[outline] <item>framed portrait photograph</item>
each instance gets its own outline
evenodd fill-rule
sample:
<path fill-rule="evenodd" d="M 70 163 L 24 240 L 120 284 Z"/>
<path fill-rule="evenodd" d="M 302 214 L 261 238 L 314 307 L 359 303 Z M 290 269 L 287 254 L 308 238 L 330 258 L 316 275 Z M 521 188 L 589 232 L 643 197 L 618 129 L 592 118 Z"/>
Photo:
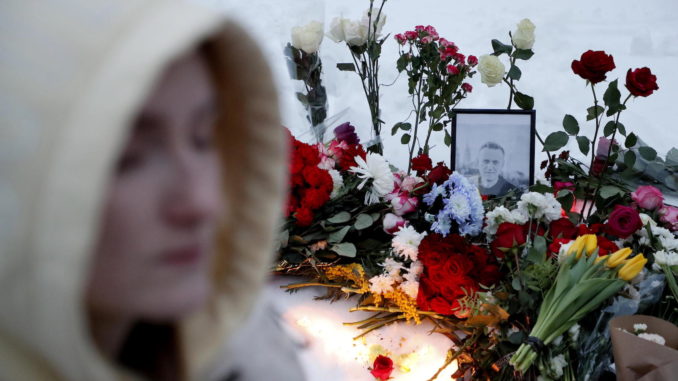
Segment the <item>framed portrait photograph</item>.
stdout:
<path fill-rule="evenodd" d="M 452 123 L 451 168 L 466 177 L 479 188 L 481 194 L 489 196 L 501 196 L 515 189 L 524 190 L 534 182 L 535 114 L 535 110 L 528 110 L 460 109 L 455 111 Z"/>

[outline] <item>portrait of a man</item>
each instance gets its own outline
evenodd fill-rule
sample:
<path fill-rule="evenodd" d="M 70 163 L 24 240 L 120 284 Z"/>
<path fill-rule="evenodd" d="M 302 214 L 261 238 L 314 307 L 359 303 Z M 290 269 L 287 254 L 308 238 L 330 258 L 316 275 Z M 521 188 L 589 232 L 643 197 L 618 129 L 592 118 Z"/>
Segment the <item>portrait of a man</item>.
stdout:
<path fill-rule="evenodd" d="M 532 181 L 534 161 L 533 157 L 534 147 L 533 131 L 534 127 L 534 111 L 482 110 L 456 110 L 457 114 L 453 122 L 453 150 L 452 161 L 454 170 L 462 174 L 477 186 L 482 195 L 491 196 L 502 196 L 513 190 L 525 190 Z"/>

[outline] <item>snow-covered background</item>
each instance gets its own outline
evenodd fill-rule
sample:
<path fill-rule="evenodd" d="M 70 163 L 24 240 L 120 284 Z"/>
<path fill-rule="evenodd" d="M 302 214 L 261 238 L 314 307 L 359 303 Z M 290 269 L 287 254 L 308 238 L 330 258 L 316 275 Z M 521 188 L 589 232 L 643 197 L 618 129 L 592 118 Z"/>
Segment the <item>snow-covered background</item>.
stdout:
<path fill-rule="evenodd" d="M 572 73 L 570 64 L 586 50 L 603 50 L 613 55 L 617 68 L 608 76 L 608 80 L 619 79 L 622 96 L 628 94 L 623 85 L 628 68 L 649 67 L 658 79 L 659 90 L 649 97 L 631 100 L 620 121 L 663 155 L 678 143 L 676 114 L 678 100 L 678 0 L 578 0 L 562 1 L 524 0 L 461 1 L 445 0 L 388 0 L 384 9 L 387 19 L 384 32 L 392 35 L 413 29 L 415 25 L 434 25 L 441 36 L 456 43 L 464 55 L 479 55 L 491 53 L 491 38 L 509 43 L 508 33 L 522 18 L 529 18 L 536 26 L 535 56 L 527 62 L 519 62 L 524 75 L 518 83 L 519 90 L 534 97 L 538 130 L 543 137 L 560 128 L 564 114 L 573 114 L 592 137 L 593 123 L 585 123 L 586 108 L 593 104 L 591 92 L 584 80 Z M 367 0 L 196 0 L 215 5 L 235 15 L 258 37 L 276 75 L 283 107 L 284 123 L 301 140 L 309 141 L 313 139 L 301 108 L 294 96 L 296 83 L 289 79 L 282 49 L 289 40 L 290 28 L 314 20 L 324 20 L 326 28 L 335 16 L 359 19 L 369 4 Z M 364 361 L 347 361 L 353 356 L 358 359 L 360 350 L 341 341 L 340 337 L 348 337 L 350 333 L 333 336 L 325 320 L 335 321 L 337 329 L 343 328 L 341 322 L 361 319 L 345 311 L 354 305 L 349 301 L 332 305 L 311 300 L 317 291 L 305 290 L 292 296 L 284 295 L 273 283 L 268 292 L 279 304 L 291 323 L 304 326 L 313 346 L 301 356 L 310 379 L 330 381 L 349 380 L 372 380 Z M 369 141 L 371 133 L 369 112 L 357 74 L 337 71 L 336 63 L 352 61 L 347 47 L 325 38 L 319 51 L 324 67 L 323 81 L 328 91 L 330 116 L 340 113 L 336 124 L 347 121 L 355 125 L 362 140 Z M 381 107 L 386 158 L 400 168 L 406 167 L 407 153 L 398 136 L 390 137 L 390 127 L 408 117 L 410 109 L 405 77 L 399 77 L 395 66 L 399 46 L 390 38 L 384 45 L 381 61 L 380 82 L 394 85 L 382 88 Z M 479 75 L 470 80 L 475 90 L 459 107 L 464 108 L 505 108 L 508 102 L 509 89 L 503 85 L 490 88 L 481 83 Z M 425 331 L 401 331 L 370 337 L 367 347 L 405 336 L 426 338 Z M 434 135 L 433 159 L 449 161 L 449 149 L 442 144 L 442 134 Z M 429 348 L 445 348 L 438 340 L 443 336 L 430 336 Z M 597 86 L 601 98 L 606 87 L 604 83 Z M 575 144 L 570 144 L 571 152 L 579 152 Z M 536 165 L 545 157 L 537 154 Z"/>
<path fill-rule="evenodd" d="M 530 18 L 536 26 L 535 56 L 528 61 L 518 62 L 524 75 L 518 83 L 519 90 L 534 97 L 538 130 L 542 136 L 559 129 L 565 114 L 572 114 L 584 125 L 586 108 L 593 104 L 590 88 L 585 86 L 585 81 L 571 72 L 570 64 L 586 50 L 603 50 L 614 56 L 617 68 L 608 76 L 608 80 L 619 78 L 623 98 L 628 93 L 623 86 L 628 68 L 649 67 L 658 79 L 659 90 L 649 97 L 629 101 L 629 109 L 622 114 L 621 123 L 663 154 L 678 143 L 677 124 L 674 115 L 678 100 L 678 0 L 650 0 L 643 2 L 628 0 L 575 0 L 564 2 L 532 0 L 455 1 L 449 0 L 388 0 L 384 8 L 387 18 L 384 33 L 396 34 L 412 29 L 416 25 L 434 25 L 441 36 L 456 43 L 463 54 L 480 56 L 492 52 L 490 40 L 496 38 L 508 44 L 508 34 L 522 18 Z M 326 29 L 335 16 L 359 19 L 369 4 L 369 0 L 251 0 L 247 1 L 219 0 L 200 0 L 218 5 L 238 15 L 259 37 L 279 80 L 280 93 L 283 101 L 285 125 L 301 140 L 313 140 L 300 105 L 294 97 L 295 83 L 289 79 L 281 49 L 288 41 L 291 27 L 313 20 L 324 20 Z M 337 63 L 352 61 L 347 47 L 325 38 L 319 50 L 324 68 L 323 82 L 328 91 L 330 116 L 344 112 L 337 122 L 349 121 L 356 126 L 363 141 L 369 140 L 371 133 L 369 112 L 358 76 L 351 72 L 341 72 L 335 68 Z M 382 88 L 382 119 L 386 122 L 382 132 L 387 160 L 400 168 L 405 167 L 407 156 L 399 136 L 390 137 L 390 128 L 407 117 L 412 107 L 407 92 L 405 75 L 399 78 L 395 65 L 399 47 L 391 37 L 384 45 L 381 61 L 380 83 L 394 85 Z M 470 80 L 474 92 L 460 104 L 459 108 L 507 108 L 509 90 L 504 84 L 490 88 L 481 83 L 479 74 Z M 442 144 L 442 133 L 437 133 L 433 153 L 434 159 L 449 160 L 449 149 Z M 606 82 L 596 86 L 601 97 L 606 87 Z M 594 130 L 593 123 L 589 121 L 584 129 Z M 579 152 L 575 144 L 571 142 L 571 152 Z M 536 165 L 544 158 L 537 155 Z"/>

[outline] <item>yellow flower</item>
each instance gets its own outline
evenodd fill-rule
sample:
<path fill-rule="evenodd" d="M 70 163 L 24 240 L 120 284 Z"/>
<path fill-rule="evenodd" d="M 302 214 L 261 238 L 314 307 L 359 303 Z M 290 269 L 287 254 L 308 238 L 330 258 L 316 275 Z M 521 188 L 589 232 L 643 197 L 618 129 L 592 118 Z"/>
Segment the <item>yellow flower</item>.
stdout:
<path fill-rule="evenodd" d="M 607 255 L 603 256 L 599 256 L 596 258 L 594 263 L 596 264 L 608 258 L 609 256 L 610 255 Z M 610 261 L 606 262 L 606 263 L 610 263 L 608 262 Z"/>
<path fill-rule="evenodd" d="M 623 248 L 610 255 L 610 256 L 609 260 L 605 263 L 608 268 L 612 268 L 616 267 L 622 263 L 632 252 L 633 251 L 629 248 Z"/>
<path fill-rule="evenodd" d="M 588 234 L 583 236 L 584 238 L 584 248 L 586 252 L 589 256 L 596 250 L 597 246 L 597 236 L 593 234 Z"/>
<path fill-rule="evenodd" d="M 648 260 L 641 253 L 629 260 L 625 261 L 624 265 L 621 268 L 618 273 L 619 278 L 626 281 L 629 281 L 635 277 L 644 267 Z"/>
<path fill-rule="evenodd" d="M 575 241 L 569 248 L 566 255 L 575 254 L 577 259 L 581 256 L 581 251 L 583 247 L 584 241 L 584 236 L 579 236 Z"/>

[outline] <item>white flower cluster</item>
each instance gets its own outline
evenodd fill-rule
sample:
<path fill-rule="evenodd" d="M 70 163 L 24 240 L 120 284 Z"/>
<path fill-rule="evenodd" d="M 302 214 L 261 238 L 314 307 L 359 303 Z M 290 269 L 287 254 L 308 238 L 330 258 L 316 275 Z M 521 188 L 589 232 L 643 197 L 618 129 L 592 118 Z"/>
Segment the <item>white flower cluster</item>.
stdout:
<path fill-rule="evenodd" d="M 369 280 L 370 284 L 370 291 L 376 294 L 382 294 L 394 291 L 394 285 L 396 285 L 411 298 L 416 299 L 419 287 L 419 276 L 423 270 L 423 266 L 420 262 L 416 261 L 411 264 L 409 269 L 405 268 L 403 263 L 397 261 L 392 258 L 387 258 L 381 266 L 384 268 L 384 273 L 373 277 Z M 401 276 L 401 271 L 406 271 L 405 274 Z"/>
<path fill-rule="evenodd" d="M 416 262 L 418 255 L 418 247 L 422 240 L 427 234 L 427 232 L 419 233 L 411 226 L 405 226 L 395 233 L 391 243 L 395 253 L 405 258 Z"/>
<path fill-rule="evenodd" d="M 369 280 L 370 284 L 370 292 L 377 294 L 382 294 L 387 292 L 391 292 L 394 290 L 393 285 L 395 282 L 395 278 L 388 274 L 382 274 L 373 277 Z"/>
<path fill-rule="evenodd" d="M 374 29 L 374 24 L 379 10 L 372 8 L 372 22 L 371 26 L 368 14 L 369 10 L 366 10 L 361 20 L 352 20 L 340 17 L 336 17 L 332 20 L 329 31 L 327 36 L 335 42 L 340 42 L 344 41 L 351 46 L 362 46 L 366 44 L 368 36 L 368 31 L 370 26 Z M 380 35 L 386 20 L 386 15 L 381 13 L 376 28 L 376 33 L 375 38 Z"/>
<path fill-rule="evenodd" d="M 666 341 L 664 337 L 660 335 L 656 334 L 646 333 L 641 333 L 637 335 L 638 337 L 649 341 L 654 342 L 660 345 L 665 345 Z"/>
<path fill-rule="evenodd" d="M 661 271 L 660 265 L 666 265 L 670 267 L 678 265 L 678 253 L 674 251 L 666 251 L 662 250 L 654 253 L 654 258 L 655 262 L 653 265 L 653 269 L 656 271 Z"/>
<path fill-rule="evenodd" d="M 551 193 L 543 194 L 536 192 L 523 193 L 520 200 L 517 204 L 517 209 L 531 218 L 539 219 L 544 218 L 545 222 L 549 222 L 560 219 L 562 217 L 561 212 L 562 208 L 560 204 Z"/>
<path fill-rule="evenodd" d="M 350 168 L 350 172 L 356 173 L 363 180 L 357 187 L 360 191 L 371 179 L 371 188 L 366 192 L 365 203 L 368 205 L 376 203 L 382 198 L 393 191 L 395 179 L 387 161 L 383 156 L 373 153 L 368 153 L 364 161 L 360 156 L 356 156 L 355 159 L 357 166 Z"/>
<path fill-rule="evenodd" d="M 499 206 L 486 214 L 486 225 L 483 231 L 488 235 L 492 235 L 496 234 L 499 225 L 505 222 L 518 224 L 522 224 L 526 223 L 528 219 L 527 215 L 520 210 L 516 209 L 512 211 L 503 206 Z"/>
<path fill-rule="evenodd" d="M 328 171 L 332 179 L 333 183 L 333 188 L 331 193 L 330 198 L 333 199 L 337 197 L 344 184 L 343 178 L 340 173 L 340 172 L 334 169 L 332 169 Z"/>
<path fill-rule="evenodd" d="M 316 21 L 312 21 L 305 25 L 293 27 L 291 31 L 292 46 L 309 54 L 317 52 L 322 41 L 324 33 L 324 28 L 323 23 Z"/>
<path fill-rule="evenodd" d="M 554 376 L 557 380 L 563 376 L 563 370 L 567 365 L 567 363 L 563 354 L 559 354 L 551 359 L 549 365 Z"/>

